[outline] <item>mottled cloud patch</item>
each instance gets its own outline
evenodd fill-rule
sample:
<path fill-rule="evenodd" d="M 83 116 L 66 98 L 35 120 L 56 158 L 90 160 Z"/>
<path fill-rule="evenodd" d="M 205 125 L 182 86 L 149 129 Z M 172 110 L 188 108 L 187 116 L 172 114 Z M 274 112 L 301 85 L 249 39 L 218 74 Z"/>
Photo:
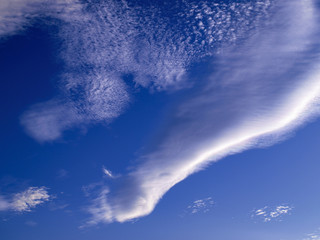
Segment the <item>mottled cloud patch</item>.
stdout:
<path fill-rule="evenodd" d="M 45 202 L 49 201 L 50 197 L 51 198 L 47 191 L 48 190 L 44 187 L 30 187 L 26 190 L 18 193 L 16 193 L 11 197 L 6 197 L 0 196 L 0 211 L 9 211 L 24 212 L 28 212 L 30 211 L 37 206 Z"/>
<path fill-rule="evenodd" d="M 20 31 L 32 25 L 32 21 L 45 21 L 41 16 L 47 16 L 59 21 L 44 22 L 50 25 L 58 24 L 59 33 L 57 37 L 63 39 L 62 51 L 58 54 L 65 65 L 65 69 L 59 81 L 60 94 L 51 100 L 33 105 L 21 115 L 21 123 L 27 134 L 40 142 L 53 141 L 62 137 L 67 130 L 99 123 L 110 123 L 124 112 L 131 101 L 131 90 L 122 76 L 131 74 L 136 87 L 148 88 L 152 91 L 173 91 L 183 89 L 194 85 L 187 76 L 190 67 L 196 62 L 210 56 L 217 54 L 225 44 L 234 44 L 243 37 L 251 34 L 252 29 L 257 27 L 263 18 L 267 16 L 271 5 L 270 0 L 261 0 L 262 5 L 254 2 L 219 4 L 209 1 L 205 3 L 192 3 L 188 1 L 167 1 L 173 14 L 169 19 L 163 16 L 167 9 L 155 4 L 141 6 L 134 2 L 117 1 L 113 0 L 96 1 L 60 0 L 11 0 L 12 4 L 0 3 L 0 37 Z"/>
<path fill-rule="evenodd" d="M 213 197 L 209 197 L 207 198 L 196 200 L 191 204 L 187 207 L 186 212 L 190 214 L 204 213 L 209 212 L 214 205 L 215 203 L 212 198 Z"/>
<path fill-rule="evenodd" d="M 251 218 L 265 222 L 276 221 L 282 221 L 283 216 L 290 214 L 293 209 L 293 207 L 285 205 L 278 205 L 280 206 L 272 207 L 266 206 L 260 209 L 254 211 Z"/>
<path fill-rule="evenodd" d="M 51 198 L 50 197 L 45 187 L 31 187 L 26 190 L 22 192 L 18 193 L 14 195 L 13 200 L 11 204 L 12 208 L 16 211 L 24 212 L 25 211 L 31 211 L 31 209 L 36 207 L 36 206 L 45 202 L 49 200 Z"/>

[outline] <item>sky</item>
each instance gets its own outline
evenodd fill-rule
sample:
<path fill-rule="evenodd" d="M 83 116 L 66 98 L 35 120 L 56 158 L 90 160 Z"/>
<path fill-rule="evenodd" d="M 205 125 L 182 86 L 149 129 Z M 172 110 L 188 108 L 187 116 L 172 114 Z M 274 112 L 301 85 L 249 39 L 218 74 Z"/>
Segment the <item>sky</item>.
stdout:
<path fill-rule="evenodd" d="M 6 240 L 132 239 L 305 240 L 320 240 L 320 203 L 318 147 L 320 126 L 319 118 L 320 74 L 319 18 L 320 4 L 317 0 L 223 0 L 205 1 L 185 0 L 163 1 L 123 0 L 5 0 L 0 2 L 0 77 L 1 81 L 0 158 L 0 237 Z"/>

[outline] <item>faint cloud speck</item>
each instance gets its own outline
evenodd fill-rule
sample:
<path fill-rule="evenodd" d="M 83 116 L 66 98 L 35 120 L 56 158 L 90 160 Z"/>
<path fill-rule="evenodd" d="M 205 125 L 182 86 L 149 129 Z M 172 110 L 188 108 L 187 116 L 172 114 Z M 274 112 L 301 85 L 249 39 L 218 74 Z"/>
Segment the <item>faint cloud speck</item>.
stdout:
<path fill-rule="evenodd" d="M 213 206 L 215 202 L 213 201 L 212 197 L 206 197 L 208 198 L 200 199 L 196 200 L 191 203 L 193 204 L 188 205 L 186 210 L 185 211 L 186 214 L 190 214 L 205 213 L 209 212 Z"/>
<path fill-rule="evenodd" d="M 60 179 L 64 179 L 68 177 L 69 175 L 68 171 L 64 169 L 60 169 L 57 174 L 57 178 Z"/>
<path fill-rule="evenodd" d="M 28 221 L 27 222 L 26 220 L 25 225 L 32 227 L 34 227 L 38 225 L 37 222 L 30 220 Z"/>

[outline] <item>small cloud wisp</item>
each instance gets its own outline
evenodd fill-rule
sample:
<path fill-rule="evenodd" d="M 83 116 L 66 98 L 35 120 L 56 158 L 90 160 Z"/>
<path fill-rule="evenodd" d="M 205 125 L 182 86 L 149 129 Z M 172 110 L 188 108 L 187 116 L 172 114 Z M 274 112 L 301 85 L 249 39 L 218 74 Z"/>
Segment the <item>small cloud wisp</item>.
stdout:
<path fill-rule="evenodd" d="M 282 221 L 281 220 L 284 215 L 290 214 L 293 209 L 294 208 L 286 205 L 279 205 L 279 206 L 272 208 L 271 208 L 267 206 L 263 208 L 257 210 L 256 209 L 252 215 L 252 218 L 257 219 L 262 219 L 264 223 L 265 222 L 269 222 L 274 220 L 278 221 Z"/>
<path fill-rule="evenodd" d="M 50 196 L 47 191 L 45 187 L 30 187 L 24 191 L 14 194 L 10 199 L 0 196 L 0 211 L 9 211 L 24 212 L 28 212 L 30 211 L 37 206 L 44 203 L 45 202 L 49 201 L 51 197 Z"/>
<path fill-rule="evenodd" d="M 213 197 L 209 197 L 207 198 L 196 200 L 190 205 L 187 208 L 187 212 L 191 214 L 201 213 L 205 213 L 209 211 L 213 207 L 214 203 L 214 202 L 212 198 Z"/>

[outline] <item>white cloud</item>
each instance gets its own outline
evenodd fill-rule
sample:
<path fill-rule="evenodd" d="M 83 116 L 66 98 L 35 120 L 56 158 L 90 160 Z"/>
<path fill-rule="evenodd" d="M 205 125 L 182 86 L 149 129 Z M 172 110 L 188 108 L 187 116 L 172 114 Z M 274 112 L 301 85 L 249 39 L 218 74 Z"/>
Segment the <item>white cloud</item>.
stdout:
<path fill-rule="evenodd" d="M 33 7 L 34 2 L 35 3 L 39 3 L 42 1 L 38 0 L 33 0 L 29 1 L 25 0 L 14 0 L 6 1 L 6 0 L 0 2 L 0 36 L 14 33 L 19 30 L 23 29 L 23 25 L 26 25 L 27 19 L 32 17 L 35 11 Z"/>
<path fill-rule="evenodd" d="M 103 166 L 102 170 L 105 175 L 110 178 L 115 178 L 115 177 L 112 172 L 104 167 Z"/>
<path fill-rule="evenodd" d="M 312 233 L 306 235 L 308 236 L 302 240 L 320 240 L 320 228 L 318 229 L 316 229 L 318 230 Z"/>
<path fill-rule="evenodd" d="M 81 118 L 75 110 L 67 103 L 62 103 L 58 100 L 52 100 L 45 103 L 37 104 L 33 106 L 21 116 L 21 123 L 26 129 L 27 133 L 40 142 L 47 141 L 51 141 L 61 137 L 61 133 L 67 129 L 71 128 L 75 124 L 81 122 Z"/>
<path fill-rule="evenodd" d="M 7 211 L 11 210 L 19 212 L 27 212 L 39 205 L 47 201 L 49 201 L 50 197 L 45 187 L 30 187 L 26 190 L 15 194 L 10 198 L 7 197 L 5 200 L 4 197 L 0 196 L 0 211 Z"/>
<path fill-rule="evenodd" d="M 151 6 L 142 8 L 133 4 L 111 0 L 92 3 L 80 3 L 75 0 L 57 0 L 33 5 L 39 13 L 43 13 L 42 5 L 46 5 L 45 14 L 64 20 L 59 22 L 59 36 L 64 44 L 60 55 L 65 64 L 65 71 L 61 76 L 60 84 L 61 93 L 59 97 L 30 107 L 22 116 L 21 122 L 30 136 L 41 142 L 54 140 L 60 138 L 65 131 L 71 128 L 103 122 L 109 123 L 123 113 L 130 101 L 128 87 L 123 79 L 123 75 L 132 75 L 136 85 L 159 91 L 166 90 L 172 91 L 193 85 L 187 79 L 188 66 L 202 58 L 217 53 L 222 45 L 228 43 L 233 43 L 244 34 L 249 34 L 249 30 L 255 26 L 260 18 L 265 15 L 270 4 L 268 0 L 264 0 L 265 4 L 249 3 L 220 4 L 206 3 L 191 4 L 186 2 L 177 2 L 173 4 L 173 15 L 174 21 L 163 17 L 162 11 L 167 11 L 159 7 Z"/>
<path fill-rule="evenodd" d="M 32 26 L 34 18 L 43 16 L 48 14 L 54 17 L 59 15 L 59 18 L 63 19 L 71 13 L 77 9 L 79 9 L 79 4 L 77 0 L 2 0 L 0 3 L 0 38 L 15 34 L 19 32 L 23 31 L 29 27 Z"/>
<path fill-rule="evenodd" d="M 308 237 L 303 239 L 304 240 L 320 240 L 320 235 L 316 234 L 308 234 Z"/>
<path fill-rule="evenodd" d="M 93 202 L 93 203 L 87 210 L 90 214 L 94 216 L 94 218 L 92 218 L 83 225 L 79 227 L 82 228 L 102 222 L 106 222 L 106 223 L 110 222 L 109 220 L 112 216 L 112 210 L 107 200 L 107 195 L 110 191 L 106 188 L 103 188 L 99 195 Z"/>
<path fill-rule="evenodd" d="M 213 199 L 210 197 L 207 198 L 196 200 L 190 205 L 187 208 L 187 212 L 191 214 L 201 213 L 205 213 L 209 211 L 213 207 L 214 203 Z"/>
<path fill-rule="evenodd" d="M 186 98 L 176 109 L 176 113 L 172 118 L 172 124 L 166 130 L 154 150 L 141 157 L 141 164 L 135 167 L 128 175 L 121 178 L 121 183 L 117 188 L 101 194 L 90 211 L 93 216 L 91 222 L 123 222 L 150 214 L 158 202 L 167 191 L 188 176 L 204 168 L 210 163 L 218 160 L 225 156 L 239 152 L 252 147 L 266 146 L 279 140 L 281 136 L 305 121 L 311 116 L 317 113 L 317 109 L 313 107 L 320 93 L 319 79 L 320 75 L 319 56 L 319 49 L 313 45 L 320 34 L 315 27 L 318 21 L 315 6 L 312 1 L 300 1 L 282 1 L 277 3 L 272 18 L 268 19 L 268 24 L 255 35 L 248 39 L 241 45 L 226 50 L 215 63 L 215 69 L 202 89 L 194 91 L 193 95 Z M 273 211 L 271 216 L 283 215 L 287 209 L 280 208 Z M 310 51 L 315 53 L 310 58 Z"/>
<path fill-rule="evenodd" d="M 272 208 L 267 206 L 265 207 L 254 211 L 252 215 L 252 218 L 256 219 L 260 219 L 264 221 L 265 222 L 269 222 L 274 220 L 281 221 L 283 216 L 289 214 L 293 209 L 293 207 L 284 205 L 280 205 Z"/>
<path fill-rule="evenodd" d="M 26 190 L 22 192 L 18 193 L 16 193 L 13 197 L 11 204 L 11 208 L 16 211 L 22 212 L 27 211 L 32 211 L 30 210 L 40 204 L 44 203 L 50 199 L 50 197 L 45 187 L 31 187 Z"/>

